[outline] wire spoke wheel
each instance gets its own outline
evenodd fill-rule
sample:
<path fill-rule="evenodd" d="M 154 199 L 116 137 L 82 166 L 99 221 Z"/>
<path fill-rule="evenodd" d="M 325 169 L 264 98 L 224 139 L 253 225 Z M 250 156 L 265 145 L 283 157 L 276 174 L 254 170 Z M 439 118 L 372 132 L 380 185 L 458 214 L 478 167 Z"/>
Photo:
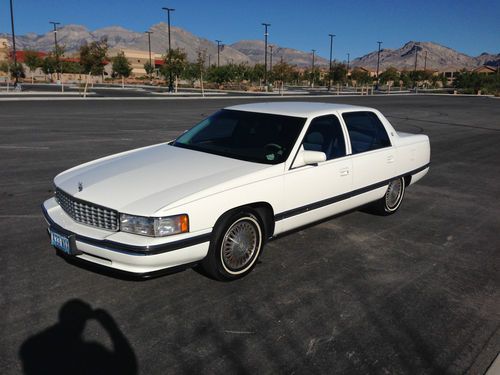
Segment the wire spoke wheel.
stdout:
<path fill-rule="evenodd" d="M 261 240 L 260 236 L 260 232 L 255 222 L 248 218 L 244 218 L 237 221 L 229 228 L 224 236 L 221 246 L 221 257 L 224 264 L 228 269 L 230 271 L 236 272 L 246 268 L 253 261 L 255 253 L 259 250 Z"/>
<path fill-rule="evenodd" d="M 392 210 L 398 207 L 402 198 L 404 191 L 404 183 L 402 179 L 396 179 L 398 180 L 391 181 L 387 189 L 385 196 L 385 203 L 388 209 Z"/>

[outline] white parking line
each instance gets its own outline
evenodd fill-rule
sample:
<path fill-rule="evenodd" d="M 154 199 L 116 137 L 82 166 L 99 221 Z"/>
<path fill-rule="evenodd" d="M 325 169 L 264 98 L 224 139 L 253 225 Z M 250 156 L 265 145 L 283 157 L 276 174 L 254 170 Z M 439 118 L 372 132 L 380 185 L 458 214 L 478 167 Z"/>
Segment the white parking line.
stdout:
<path fill-rule="evenodd" d="M 0 149 L 28 149 L 43 150 L 47 150 L 51 148 L 44 146 L 27 146 L 9 145 L 0 145 Z"/>

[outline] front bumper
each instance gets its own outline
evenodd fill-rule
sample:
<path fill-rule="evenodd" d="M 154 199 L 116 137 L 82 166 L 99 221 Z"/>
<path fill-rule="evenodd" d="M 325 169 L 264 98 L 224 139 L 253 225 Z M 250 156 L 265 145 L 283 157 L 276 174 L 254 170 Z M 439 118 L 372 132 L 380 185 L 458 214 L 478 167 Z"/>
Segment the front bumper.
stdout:
<path fill-rule="evenodd" d="M 74 236 L 77 254 L 70 257 L 121 271 L 139 275 L 159 272 L 165 269 L 178 267 L 183 265 L 195 263 L 205 257 L 208 251 L 211 234 L 211 230 L 159 238 L 146 237 L 122 232 L 112 232 L 79 224 L 66 214 L 52 197 L 43 203 L 42 210 L 46 221 L 49 226 L 48 230 L 67 236 Z"/>

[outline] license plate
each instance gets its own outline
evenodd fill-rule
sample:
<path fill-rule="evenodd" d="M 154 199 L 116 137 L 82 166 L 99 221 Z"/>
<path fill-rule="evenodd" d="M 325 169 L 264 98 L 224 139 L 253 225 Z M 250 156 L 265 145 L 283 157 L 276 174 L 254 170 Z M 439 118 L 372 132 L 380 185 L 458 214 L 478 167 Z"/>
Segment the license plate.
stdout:
<path fill-rule="evenodd" d="M 69 237 L 60 234 L 55 232 L 51 231 L 51 245 L 55 246 L 58 249 L 62 251 L 67 254 L 71 255 L 72 253 L 71 243 Z"/>

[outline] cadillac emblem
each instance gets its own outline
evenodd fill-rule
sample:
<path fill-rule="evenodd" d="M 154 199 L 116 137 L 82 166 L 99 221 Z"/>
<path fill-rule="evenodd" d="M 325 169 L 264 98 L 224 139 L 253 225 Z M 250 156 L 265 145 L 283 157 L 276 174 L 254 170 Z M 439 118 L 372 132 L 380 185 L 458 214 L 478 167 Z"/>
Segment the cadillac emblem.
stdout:
<path fill-rule="evenodd" d="M 82 182 L 78 182 L 78 190 L 80 193 L 83 189 L 83 184 Z"/>

